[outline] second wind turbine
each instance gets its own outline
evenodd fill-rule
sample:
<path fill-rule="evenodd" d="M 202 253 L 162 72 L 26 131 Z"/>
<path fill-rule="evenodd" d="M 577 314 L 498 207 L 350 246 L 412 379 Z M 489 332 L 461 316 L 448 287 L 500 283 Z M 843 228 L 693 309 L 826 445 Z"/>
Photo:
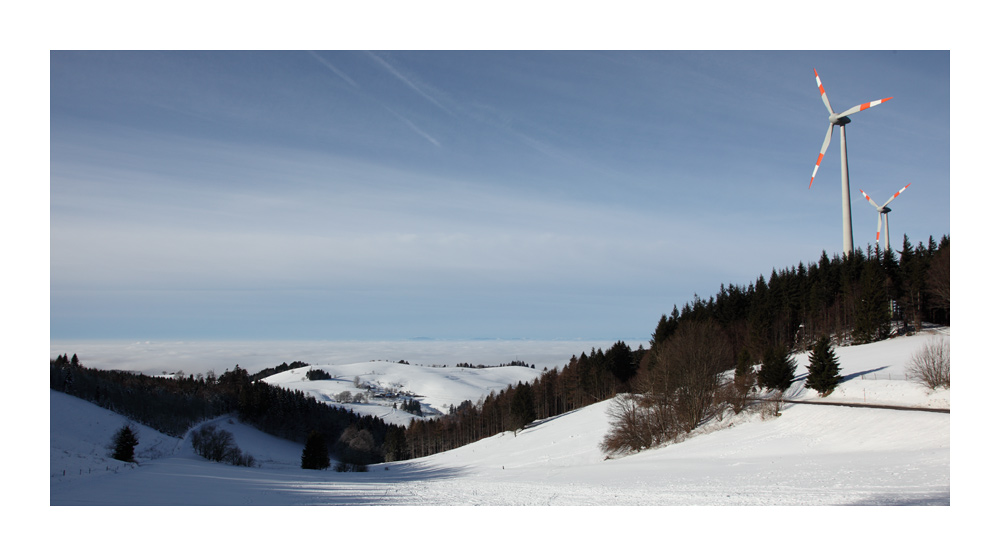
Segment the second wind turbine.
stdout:
<path fill-rule="evenodd" d="M 814 68 L 817 85 L 820 91 L 822 99 L 829 113 L 829 126 L 809 184 L 810 189 L 820 164 L 830 143 L 834 126 L 840 126 L 842 193 L 843 227 L 843 251 L 846 258 L 853 250 L 853 240 L 850 199 L 845 126 L 851 121 L 847 116 L 877 105 L 894 97 L 889 97 L 855 106 L 841 113 L 836 113 L 832 108 L 817 72 Z"/>

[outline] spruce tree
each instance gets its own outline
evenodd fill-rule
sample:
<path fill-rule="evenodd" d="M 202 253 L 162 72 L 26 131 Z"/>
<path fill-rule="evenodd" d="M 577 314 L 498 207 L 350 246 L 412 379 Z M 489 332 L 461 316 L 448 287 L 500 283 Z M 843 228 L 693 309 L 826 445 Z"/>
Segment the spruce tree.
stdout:
<path fill-rule="evenodd" d="M 830 338 L 824 334 L 815 344 L 809 357 L 808 374 L 806 386 L 819 392 L 821 396 L 825 397 L 833 391 L 840 380 L 840 366 L 831 344 Z"/>
<path fill-rule="evenodd" d="M 301 467 L 304 469 L 327 469 L 330 465 L 330 460 L 325 438 L 322 434 L 314 430 L 309 433 L 301 458 Z"/>
<path fill-rule="evenodd" d="M 536 419 L 536 415 L 533 396 L 530 385 L 520 382 L 513 390 L 510 408 L 510 420 L 508 424 L 508 430 L 516 431 L 525 427 Z"/>
<path fill-rule="evenodd" d="M 136 434 L 129 425 L 125 425 L 117 431 L 113 438 L 113 458 L 121 461 L 134 462 L 134 448 L 139 442 Z"/>
<path fill-rule="evenodd" d="M 632 349 L 622 341 L 617 341 L 608 351 L 606 355 L 606 364 L 611 374 L 617 379 L 618 383 L 622 384 L 626 383 L 634 377 L 637 371 L 637 366 L 633 364 Z"/>
<path fill-rule="evenodd" d="M 786 390 L 791 384 L 794 379 L 794 373 L 797 365 L 786 348 L 772 346 L 766 350 L 758 376 L 758 384 L 763 388 L 775 390 Z"/>
<path fill-rule="evenodd" d="M 889 298 L 886 288 L 886 274 L 878 257 L 868 257 L 863 264 L 863 268 L 860 278 L 860 288 L 859 295 L 855 298 L 854 317 L 852 335 L 854 344 L 864 344 L 888 338 L 890 321 L 889 304 Z"/>

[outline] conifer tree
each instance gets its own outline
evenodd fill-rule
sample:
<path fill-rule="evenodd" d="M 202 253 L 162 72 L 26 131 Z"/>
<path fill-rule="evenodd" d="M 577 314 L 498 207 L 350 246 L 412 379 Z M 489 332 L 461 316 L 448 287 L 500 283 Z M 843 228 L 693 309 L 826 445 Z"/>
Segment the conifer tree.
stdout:
<path fill-rule="evenodd" d="M 886 290 L 886 275 L 882 266 L 882 261 L 877 257 L 869 257 L 864 261 L 860 279 L 860 290 L 855 302 L 854 320 L 852 334 L 854 343 L 861 344 L 882 340 L 888 336 L 890 320 L 889 305 L 889 297 Z"/>
<path fill-rule="evenodd" d="M 907 324 L 912 325 L 917 332 L 922 329 L 923 315 L 922 291 L 924 287 L 924 279 L 920 252 L 912 246 L 906 234 L 903 236 L 903 248 L 900 254 L 900 268 L 902 292 L 902 300 L 904 307 L 904 318 Z"/>
<path fill-rule="evenodd" d="M 816 342 L 809 357 L 808 374 L 806 386 L 817 391 L 823 398 L 832 392 L 841 378 L 839 374 L 840 366 L 831 344 L 830 338 L 824 335 Z"/>
<path fill-rule="evenodd" d="M 301 467 L 304 469 L 327 469 L 330 465 L 330 460 L 325 438 L 322 434 L 314 430 L 309 433 L 301 458 Z"/>
<path fill-rule="evenodd" d="M 507 429 L 515 431 L 524 427 L 536 419 L 536 413 L 534 407 L 533 396 L 529 385 L 520 381 L 513 391 L 510 408 L 511 418 Z"/>
<path fill-rule="evenodd" d="M 134 448 L 139 442 L 136 434 L 129 425 L 125 425 L 117 431 L 113 438 L 113 458 L 121 461 L 134 462 Z"/>
<path fill-rule="evenodd" d="M 766 350 L 758 376 L 758 384 L 763 388 L 775 390 L 786 390 L 791 384 L 794 379 L 794 373 L 797 365 L 786 348 L 772 346 Z"/>
<path fill-rule="evenodd" d="M 622 384 L 626 383 L 635 376 L 637 369 L 637 365 L 633 365 L 632 350 L 624 341 L 617 341 L 608 351 L 606 355 L 606 364 L 611 374 L 617 379 L 618 383 Z"/>

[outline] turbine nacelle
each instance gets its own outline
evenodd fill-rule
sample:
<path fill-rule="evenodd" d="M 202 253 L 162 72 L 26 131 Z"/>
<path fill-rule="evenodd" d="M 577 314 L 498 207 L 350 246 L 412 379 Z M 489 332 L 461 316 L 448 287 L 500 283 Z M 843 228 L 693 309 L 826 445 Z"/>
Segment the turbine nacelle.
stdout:
<path fill-rule="evenodd" d="M 836 114 L 832 114 L 828 117 L 832 125 L 838 125 L 842 126 L 847 124 L 851 122 L 850 118 Z"/>

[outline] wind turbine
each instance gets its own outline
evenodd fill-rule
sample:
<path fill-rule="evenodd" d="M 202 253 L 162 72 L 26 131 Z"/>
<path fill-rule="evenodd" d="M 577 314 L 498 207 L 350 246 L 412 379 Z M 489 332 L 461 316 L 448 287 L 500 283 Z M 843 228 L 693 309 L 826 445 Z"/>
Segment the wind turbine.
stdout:
<path fill-rule="evenodd" d="M 860 190 L 867 200 L 875 207 L 878 212 L 878 226 L 876 236 L 876 247 L 881 233 L 883 218 L 885 222 L 885 244 L 882 251 L 887 252 L 889 248 L 889 238 L 888 215 L 891 210 L 886 206 L 903 192 L 910 185 L 909 183 L 893 195 L 881 206 L 877 204 L 862 190 Z"/>
<path fill-rule="evenodd" d="M 853 241 L 850 200 L 845 126 L 851 121 L 847 116 L 872 107 L 891 99 L 890 97 L 858 105 L 840 113 L 836 113 L 832 108 L 817 72 L 814 68 L 817 84 L 823 101 L 829 112 L 829 126 L 809 184 L 810 188 L 830 142 L 834 126 L 840 126 L 842 191 L 843 231 L 843 251 L 846 258 L 853 250 Z"/>

